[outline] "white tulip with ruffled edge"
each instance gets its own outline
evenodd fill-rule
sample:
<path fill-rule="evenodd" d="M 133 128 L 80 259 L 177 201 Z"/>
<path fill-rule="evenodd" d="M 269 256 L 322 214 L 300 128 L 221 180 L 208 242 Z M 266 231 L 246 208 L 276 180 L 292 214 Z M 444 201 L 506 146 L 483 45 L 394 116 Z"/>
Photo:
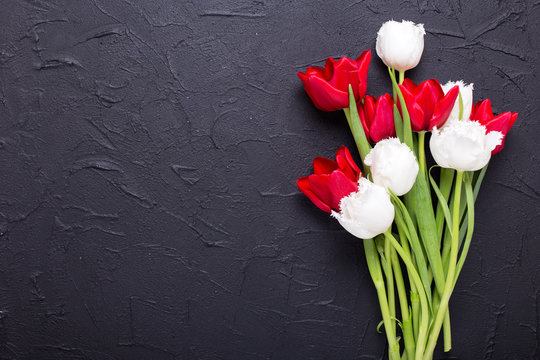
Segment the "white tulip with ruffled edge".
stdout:
<path fill-rule="evenodd" d="M 394 207 L 387 192 L 384 187 L 375 184 L 364 178 L 360 178 L 358 182 L 359 186 L 357 191 L 350 194 L 342 199 L 340 203 L 340 213 L 332 211 L 332 216 L 335 217 L 344 228 L 353 235 L 362 239 L 370 239 L 388 230 L 392 224 L 394 217 Z"/>
<path fill-rule="evenodd" d="M 366 157 L 364 163 L 370 167 L 373 182 L 390 190 L 399 196 L 403 195 L 410 191 L 415 182 L 419 170 L 419 166 L 413 153 L 407 145 L 403 143 L 397 138 L 390 138 L 379 141 Z"/>
<path fill-rule="evenodd" d="M 393 20 L 384 23 L 378 31 L 376 43 L 376 50 L 377 54 L 388 67 L 394 67 L 395 70 L 404 71 L 411 69 L 417 66 L 421 58 L 424 47 L 424 38 L 425 32 L 423 24 L 416 24 L 410 21 L 403 20 L 401 23 Z"/>
<path fill-rule="evenodd" d="M 456 100 L 448 119 L 444 126 L 451 123 L 461 120 L 469 120 L 471 114 L 473 103 L 473 95 L 474 83 L 466 84 L 461 80 L 457 81 L 450 81 L 441 86 L 445 94 L 451 89 L 458 84 L 462 101 L 463 109 L 462 119 L 459 118 L 460 107 L 460 103 L 459 96 Z"/>
<path fill-rule="evenodd" d="M 437 164 L 444 168 L 451 168 L 460 171 L 475 171 L 481 169 L 489 162 L 491 155 L 491 151 L 498 145 L 500 145 L 503 135 L 497 131 L 493 131 L 486 133 L 486 127 L 475 121 L 456 121 L 445 126 L 440 130 L 435 127 L 432 132 L 430 143 L 430 149 L 433 157 Z"/>

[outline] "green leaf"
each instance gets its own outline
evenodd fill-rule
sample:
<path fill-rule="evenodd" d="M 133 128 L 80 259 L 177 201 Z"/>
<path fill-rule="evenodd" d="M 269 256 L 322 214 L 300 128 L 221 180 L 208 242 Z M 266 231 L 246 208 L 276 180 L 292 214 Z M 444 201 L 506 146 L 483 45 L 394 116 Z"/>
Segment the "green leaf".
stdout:
<path fill-rule="evenodd" d="M 465 180 L 464 183 L 467 201 L 467 217 L 468 221 L 467 230 L 467 236 L 465 240 L 461 254 L 457 264 L 455 276 L 454 281 L 454 287 L 466 259 L 470 246 L 473 234 L 474 228 L 474 202 L 475 202 L 471 179 L 469 176 L 465 176 Z"/>
<path fill-rule="evenodd" d="M 431 282 L 424 253 L 413 222 L 403 202 L 389 189 L 394 204 L 397 208 L 396 215 L 397 223 L 404 221 L 407 227 L 408 239 L 411 245 L 412 251 L 416 262 L 416 266 L 427 297 L 429 306 L 431 307 Z M 397 219 L 402 216 L 403 218 Z"/>
<path fill-rule="evenodd" d="M 366 135 L 359 116 L 353 91 L 351 85 L 349 85 L 349 109 L 347 118 L 355 141 L 361 157 L 366 173 L 369 173 L 369 168 L 364 162 L 365 157 L 371 150 L 371 146 L 367 139 Z M 348 111 L 345 111 L 346 116 Z"/>
<path fill-rule="evenodd" d="M 450 230 L 450 235 L 452 232 L 451 233 L 452 222 L 449 208 L 448 207 L 447 200 L 440 190 L 431 174 L 431 170 L 435 167 L 437 166 L 437 165 L 430 167 L 429 174 L 429 178 L 433 189 L 439 201 L 438 205 L 441 206 L 445 219 L 448 225 L 447 225 Z"/>
<path fill-rule="evenodd" d="M 404 136 L 403 131 L 404 133 L 403 125 L 403 121 L 400 113 L 399 112 L 397 105 L 394 103 L 393 111 L 394 123 L 395 124 L 396 136 L 401 140 L 399 141 L 404 142 Z"/>
<path fill-rule="evenodd" d="M 404 142 L 408 145 L 410 149 L 414 151 L 410 118 L 408 110 L 402 93 L 396 81 L 393 71 L 389 67 L 389 72 L 393 87 L 396 92 L 398 96 L 403 114 L 403 126 Z"/>
<path fill-rule="evenodd" d="M 455 170 L 447 168 L 441 168 L 440 175 L 440 190 L 443 195 L 446 202 L 449 200 L 453 182 Z M 436 212 L 437 235 L 440 243 L 441 242 L 444 229 L 444 215 L 442 209 L 442 205 L 438 204 Z"/>
<path fill-rule="evenodd" d="M 405 196 L 406 203 L 409 208 L 413 208 L 416 215 L 416 222 L 418 226 L 418 231 L 430 265 L 437 290 L 442 294 L 445 284 L 445 279 L 440 249 L 440 244 L 437 238 L 437 227 L 430 192 L 430 188 L 423 174 L 419 172 L 415 183 L 412 189 Z"/>

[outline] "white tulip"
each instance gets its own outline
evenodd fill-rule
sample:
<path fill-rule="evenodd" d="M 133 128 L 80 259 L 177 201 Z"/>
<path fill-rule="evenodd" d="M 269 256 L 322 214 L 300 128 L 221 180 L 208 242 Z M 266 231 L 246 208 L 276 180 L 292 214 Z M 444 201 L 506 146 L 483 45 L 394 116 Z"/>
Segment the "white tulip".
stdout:
<path fill-rule="evenodd" d="M 463 113 L 461 119 L 459 117 L 459 95 L 456 100 L 454 106 L 448 119 L 445 124 L 445 125 L 459 120 L 469 120 L 471 114 L 473 103 L 473 83 L 466 85 L 462 80 L 454 82 L 452 81 L 447 82 L 442 88 L 445 94 L 452 88 L 457 85 L 459 86 L 459 90 L 461 95 L 463 107 Z"/>
<path fill-rule="evenodd" d="M 410 21 L 405 21 L 399 22 L 391 20 L 383 24 L 379 30 L 377 35 L 376 46 L 376 50 L 377 54 L 388 67 L 393 67 L 399 71 L 403 71 L 411 69 L 417 66 L 421 58 L 424 46 L 424 38 L 425 32 L 423 24 L 416 24 Z"/>
<path fill-rule="evenodd" d="M 389 195 L 384 188 L 371 182 L 365 178 L 360 178 L 358 182 L 359 186 L 358 191 L 352 193 L 341 200 L 340 204 L 341 212 L 337 212 L 333 211 L 332 214 L 346 230 L 356 237 L 363 239 L 370 239 L 388 230 L 392 224 L 394 217 L 394 208 Z"/>
<path fill-rule="evenodd" d="M 492 131 L 486 134 L 486 127 L 475 121 L 458 121 L 445 126 L 440 130 L 435 127 L 432 132 L 430 143 L 430 149 L 434 159 L 442 168 L 450 168 L 462 171 L 475 171 L 484 167 L 489 161 L 491 156 L 491 152 L 496 146 L 500 144 L 503 136 L 501 132 L 496 131 Z"/>
<path fill-rule="evenodd" d="M 419 167 L 414 154 L 406 144 L 400 142 L 399 138 L 390 138 L 379 141 L 366 157 L 364 163 L 369 166 L 374 183 L 390 190 L 399 196 L 403 195 L 410 191 L 415 182 L 419 169 Z"/>

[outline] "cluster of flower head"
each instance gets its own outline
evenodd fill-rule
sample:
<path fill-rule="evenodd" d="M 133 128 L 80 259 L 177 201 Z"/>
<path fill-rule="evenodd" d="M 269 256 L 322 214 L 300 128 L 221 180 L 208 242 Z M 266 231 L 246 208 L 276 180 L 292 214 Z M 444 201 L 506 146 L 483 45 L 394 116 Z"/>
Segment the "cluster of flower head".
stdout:
<path fill-rule="evenodd" d="M 401 103 L 405 104 L 412 132 L 431 132 L 429 147 L 435 161 L 442 167 L 465 171 L 476 171 L 486 166 L 492 155 L 502 150 L 506 135 L 516 120 L 517 113 L 505 112 L 497 116 L 493 115 L 489 98 L 473 105 L 473 84 L 466 84 L 462 81 L 452 82 L 442 85 L 435 79 L 429 79 L 417 84 L 406 78 L 398 86 L 402 102 L 388 94 L 377 97 L 366 95 L 368 70 L 372 53 L 367 49 L 356 60 L 342 58 L 337 61 L 329 57 L 324 67 L 310 67 L 304 72 L 297 73 L 308 95 L 319 110 L 332 111 L 351 108 L 349 89 L 351 87 L 359 117 L 366 139 L 375 145 L 363 160 L 364 166 L 369 166 L 371 179 L 365 179 L 345 147 L 339 148 L 336 161 L 320 158 L 314 159 L 314 175 L 298 179 L 298 186 L 319 208 L 330 213 L 352 234 L 363 239 L 371 238 L 386 231 L 392 224 L 394 217 L 394 209 L 390 199 L 390 191 L 399 196 L 408 192 L 414 185 L 419 169 L 416 157 L 409 147 L 396 138 L 396 108 L 402 118 L 406 114 Z M 388 67 L 401 73 L 418 65 L 423 52 L 425 31 L 422 24 L 415 24 L 409 21 L 387 21 L 379 30 L 376 43 L 377 54 Z"/>

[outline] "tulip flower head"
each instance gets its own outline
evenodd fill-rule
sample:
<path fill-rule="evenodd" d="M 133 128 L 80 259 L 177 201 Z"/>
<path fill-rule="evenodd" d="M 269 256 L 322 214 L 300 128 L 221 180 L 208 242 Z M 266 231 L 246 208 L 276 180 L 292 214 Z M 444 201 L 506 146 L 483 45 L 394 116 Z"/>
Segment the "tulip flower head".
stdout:
<path fill-rule="evenodd" d="M 394 137 L 396 134 L 393 113 L 393 98 L 388 94 L 384 94 L 378 98 L 368 95 L 364 98 L 364 102 L 359 101 L 357 104 L 359 110 L 359 114 L 367 139 L 374 143 L 376 143 L 383 139 L 390 137 Z"/>
<path fill-rule="evenodd" d="M 388 67 L 392 67 L 396 70 L 401 71 L 405 71 L 413 68 L 417 66 L 421 58 L 424 47 L 424 38 L 425 32 L 423 24 L 416 24 L 410 21 L 405 21 L 399 22 L 391 20 L 382 25 L 377 34 L 376 47 L 377 54 Z"/>
<path fill-rule="evenodd" d="M 473 106 L 473 94 L 474 84 L 465 84 L 462 80 L 454 82 L 450 81 L 442 86 L 445 96 L 453 88 L 457 85 L 459 88 L 459 94 L 461 95 L 462 109 L 462 115 L 461 119 L 459 118 L 460 108 L 460 104 L 459 95 L 456 100 L 448 118 L 446 124 L 456 121 L 463 120 L 469 120 Z"/>
<path fill-rule="evenodd" d="M 332 216 L 335 217 L 344 228 L 353 235 L 362 239 L 370 239 L 388 230 L 392 223 L 394 218 L 394 208 L 391 202 L 389 195 L 383 187 L 375 184 L 365 178 L 361 178 L 358 182 L 358 191 L 352 193 L 342 199 L 340 204 L 341 212 L 332 211 Z"/>
<path fill-rule="evenodd" d="M 493 155 L 499 152 L 503 149 L 506 136 L 510 129 L 517 119 L 518 113 L 504 112 L 497 116 L 494 116 L 492 111 L 490 99 L 486 99 L 477 103 L 473 108 L 470 118 L 477 121 L 486 127 L 487 131 L 499 131 L 503 136 L 501 144 L 494 148 L 491 155 Z"/>
<path fill-rule="evenodd" d="M 320 157 L 315 158 L 313 162 L 314 174 L 309 176 L 303 177 L 297 180 L 297 184 L 300 190 L 318 207 L 325 212 L 340 211 L 340 202 L 342 198 L 357 190 L 358 187 L 357 182 L 362 174 L 360 170 L 353 160 L 347 147 L 343 146 L 338 149 L 336 156 L 336 161 Z"/>
<path fill-rule="evenodd" d="M 364 161 L 366 165 L 370 166 L 373 182 L 390 190 L 399 196 L 403 195 L 410 191 L 416 180 L 419 169 L 415 156 L 409 147 L 397 138 L 390 138 L 378 142 L 366 157 Z"/>
<path fill-rule="evenodd" d="M 475 171 L 484 167 L 490 161 L 491 153 L 501 143 L 503 135 L 500 131 L 493 131 L 487 132 L 487 128 L 476 121 L 457 121 L 449 124 L 440 130 L 435 127 L 432 132 L 430 143 L 430 149 L 434 159 L 441 167 L 455 169 L 461 171 Z"/>
<path fill-rule="evenodd" d="M 368 70 L 371 58 L 371 50 L 365 51 L 355 60 L 344 57 L 336 61 L 332 58 L 328 58 L 324 68 L 318 67 L 308 67 L 305 73 L 301 72 L 297 74 L 300 79 L 304 84 L 304 89 L 312 100 L 317 109 L 324 111 L 333 111 L 343 109 L 349 107 L 349 85 L 351 85 L 355 96 L 355 100 L 359 100 L 363 98 L 367 89 L 367 78 Z"/>
<path fill-rule="evenodd" d="M 424 81 L 418 85 L 407 78 L 399 87 L 403 95 L 410 116 L 412 131 L 431 131 L 435 126 L 439 128 L 446 122 L 453 108 L 459 93 L 459 88 L 457 85 L 448 90 L 446 94 L 437 80 L 431 79 Z M 398 107 L 401 112 L 401 105 L 398 101 Z"/>

